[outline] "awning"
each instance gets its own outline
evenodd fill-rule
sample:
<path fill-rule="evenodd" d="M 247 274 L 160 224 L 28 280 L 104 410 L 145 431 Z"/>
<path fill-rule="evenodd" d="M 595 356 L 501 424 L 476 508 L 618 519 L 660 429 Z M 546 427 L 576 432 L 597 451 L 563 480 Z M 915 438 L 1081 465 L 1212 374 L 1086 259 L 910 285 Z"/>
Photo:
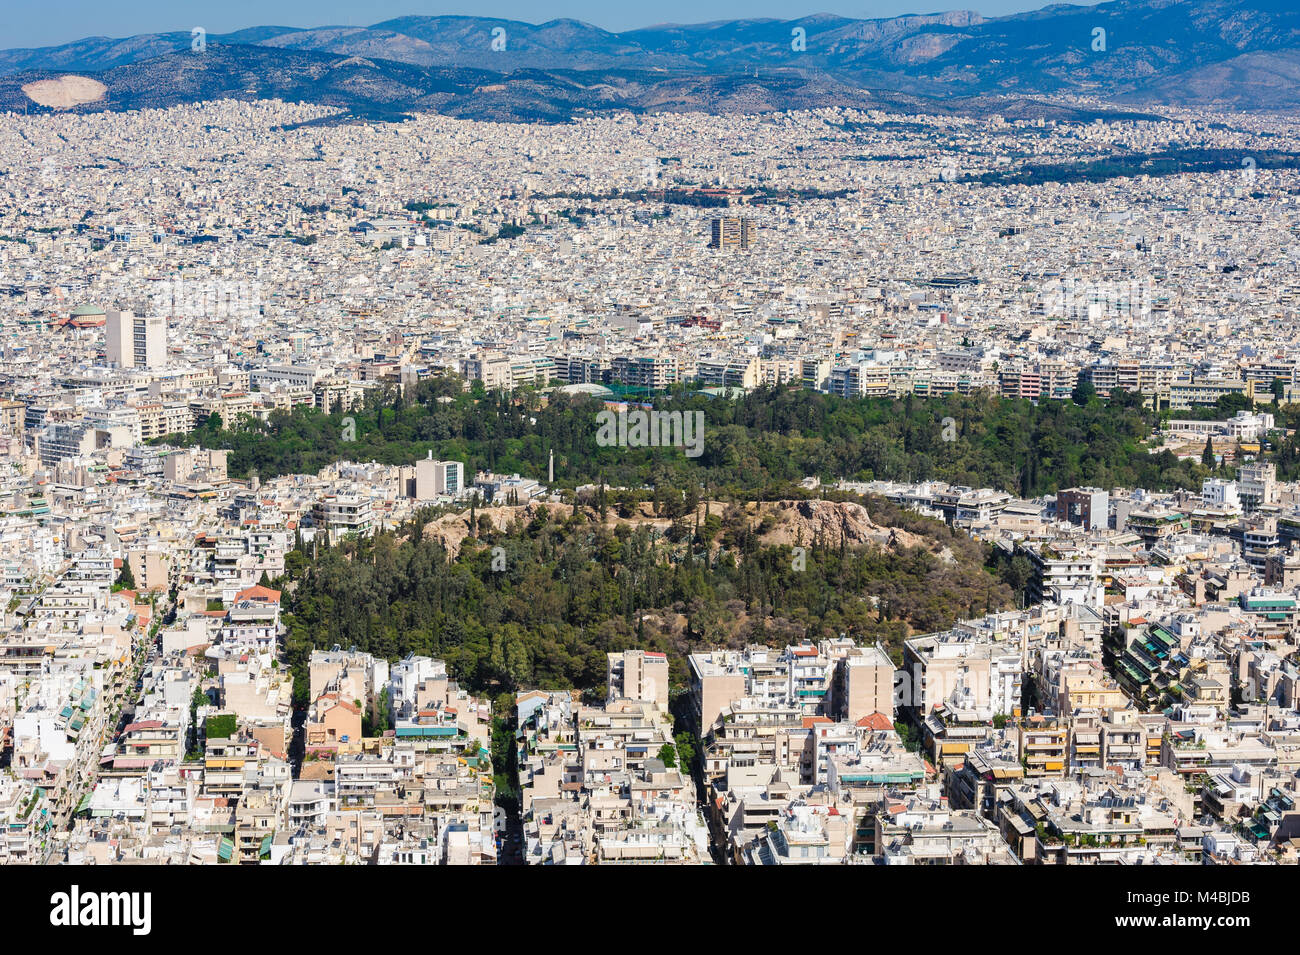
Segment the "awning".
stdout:
<path fill-rule="evenodd" d="M 221 860 L 229 861 L 232 857 L 234 848 L 234 842 L 228 838 L 222 838 L 218 848 L 218 855 Z"/>

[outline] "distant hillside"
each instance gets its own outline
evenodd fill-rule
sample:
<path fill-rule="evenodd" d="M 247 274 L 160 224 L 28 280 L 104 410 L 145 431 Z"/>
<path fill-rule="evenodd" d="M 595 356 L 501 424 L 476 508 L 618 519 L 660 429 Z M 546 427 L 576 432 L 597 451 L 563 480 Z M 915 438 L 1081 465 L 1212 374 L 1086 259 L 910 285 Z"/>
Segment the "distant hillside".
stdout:
<path fill-rule="evenodd" d="M 505 121 L 563 121 L 582 111 L 630 110 L 640 112 L 668 110 L 747 111 L 817 107 L 832 104 L 868 108 L 919 109 L 917 97 L 864 90 L 822 74 L 805 74 L 789 69 L 773 72 L 759 81 L 750 76 L 619 70 L 596 71 L 520 69 L 506 74 L 461 67 L 422 67 L 387 60 L 257 46 L 232 46 L 210 43 L 205 53 L 171 53 L 101 71 L 76 74 L 100 81 L 108 90 L 101 99 L 75 107 L 84 111 L 140 109 L 225 98 L 248 100 L 277 98 L 345 107 L 358 117 L 395 118 L 412 111 L 433 111 L 458 117 Z M 23 88 L 62 73 L 28 71 L 0 78 L 0 110 L 42 110 Z M 937 103 L 927 107 L 931 112 L 944 109 Z"/>
<path fill-rule="evenodd" d="M 433 110 L 461 116 L 523 120 L 561 120 L 583 110 L 754 110 L 843 105 L 872 105 L 937 112 L 969 109 L 982 97 L 1007 97 L 1032 113 L 1031 102 L 1052 94 L 1083 93 L 1130 104 L 1219 105 L 1250 109 L 1290 108 L 1300 103 L 1300 9 L 1285 0 L 1115 0 L 1095 6 L 1054 5 L 1031 13 L 988 19 L 967 11 L 867 20 L 821 15 L 786 21 L 764 19 L 654 26 L 617 34 L 568 18 L 540 23 L 458 16 L 405 16 L 364 27 L 255 27 L 225 35 L 207 35 L 199 53 L 189 33 L 148 34 L 120 39 L 88 38 L 54 48 L 0 50 L 0 108 L 33 107 L 21 86 L 71 73 L 94 79 L 108 88 L 103 100 L 77 109 L 125 109 L 221 97 L 302 99 L 348 107 L 362 114 Z"/>

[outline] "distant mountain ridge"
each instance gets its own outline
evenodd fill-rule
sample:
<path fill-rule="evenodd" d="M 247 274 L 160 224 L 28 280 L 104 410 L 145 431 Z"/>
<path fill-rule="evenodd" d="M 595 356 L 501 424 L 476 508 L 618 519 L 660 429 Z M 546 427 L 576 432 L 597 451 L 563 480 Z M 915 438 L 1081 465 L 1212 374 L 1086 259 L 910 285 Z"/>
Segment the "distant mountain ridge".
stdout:
<path fill-rule="evenodd" d="M 940 112 L 992 97 L 1010 97 L 1028 109 L 1028 100 L 1056 94 L 1086 94 L 1126 104 L 1221 105 L 1249 109 L 1286 109 L 1300 105 L 1300 12 L 1285 0 L 1115 0 L 1095 6 L 1054 5 L 1028 13 L 990 19 L 969 10 L 862 20 L 822 14 L 787 21 L 760 19 L 652 26 L 616 34 L 570 18 L 539 23 L 466 16 L 406 16 L 363 27 L 254 27 L 228 34 L 207 34 L 198 53 L 188 31 L 117 38 L 93 37 L 50 48 L 0 50 L 0 109 L 37 108 L 22 86 L 70 73 L 92 77 L 108 89 L 103 98 L 75 109 L 125 109 L 226 97 L 299 99 L 334 104 L 365 112 L 437 111 L 482 118 L 561 120 L 581 111 L 682 109 L 743 110 L 841 105 L 906 104 Z"/>

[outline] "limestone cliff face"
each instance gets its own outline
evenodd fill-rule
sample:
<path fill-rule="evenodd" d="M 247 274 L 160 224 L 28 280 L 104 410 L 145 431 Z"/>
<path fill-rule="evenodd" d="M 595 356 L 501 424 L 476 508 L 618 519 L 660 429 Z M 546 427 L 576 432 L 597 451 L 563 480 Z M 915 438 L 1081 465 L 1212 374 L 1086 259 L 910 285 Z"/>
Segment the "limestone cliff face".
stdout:
<path fill-rule="evenodd" d="M 742 514 L 762 543 L 769 546 L 808 546 L 817 543 L 827 546 L 838 546 L 842 540 L 848 547 L 872 545 L 893 549 L 928 545 L 927 539 L 908 531 L 876 524 L 865 507 L 854 502 L 836 502 L 817 500 L 789 500 L 748 504 Z M 497 531 L 504 531 L 514 522 L 530 523 L 545 508 L 550 520 L 561 522 L 569 518 L 575 508 L 566 504 L 533 502 L 519 507 L 486 507 L 475 510 L 476 526 L 485 516 Z M 466 539 L 472 537 L 468 509 L 460 513 L 446 515 L 424 527 L 424 538 L 440 542 L 453 559 L 458 555 Z M 671 521 L 654 515 L 649 504 L 644 504 L 639 512 L 625 518 L 617 517 L 612 509 L 607 512 L 605 526 L 647 526 L 665 534 L 671 526 Z M 721 516 L 729 505 L 715 501 L 708 504 L 710 513 Z M 597 522 L 597 514 L 589 508 L 578 508 L 591 522 Z M 697 514 L 702 520 L 706 506 L 701 503 Z"/>

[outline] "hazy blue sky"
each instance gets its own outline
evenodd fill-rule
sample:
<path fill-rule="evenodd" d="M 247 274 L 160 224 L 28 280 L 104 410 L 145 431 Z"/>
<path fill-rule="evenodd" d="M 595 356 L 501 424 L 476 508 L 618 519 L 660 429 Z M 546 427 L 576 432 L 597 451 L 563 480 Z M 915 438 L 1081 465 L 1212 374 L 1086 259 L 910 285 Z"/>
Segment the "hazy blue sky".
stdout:
<path fill-rule="evenodd" d="M 724 19 L 757 18 L 792 19 L 819 11 L 864 19 L 949 9 L 975 9 L 988 17 L 1044 7 L 1049 0 L 988 0 L 964 4 L 957 0 L 861 0 L 845 2 L 830 0 L 663 0 L 646 4 L 600 0 L 493 0 L 430 2 L 418 0 L 27 0 L 0 0 L 0 49 L 56 45 L 89 36 L 124 37 L 132 34 L 186 30 L 199 26 L 214 34 L 257 25 L 319 26 L 340 24 L 367 25 L 398 16 L 453 14 L 491 16 L 537 22 L 562 17 L 576 18 L 615 31 L 668 22 L 690 23 Z"/>

